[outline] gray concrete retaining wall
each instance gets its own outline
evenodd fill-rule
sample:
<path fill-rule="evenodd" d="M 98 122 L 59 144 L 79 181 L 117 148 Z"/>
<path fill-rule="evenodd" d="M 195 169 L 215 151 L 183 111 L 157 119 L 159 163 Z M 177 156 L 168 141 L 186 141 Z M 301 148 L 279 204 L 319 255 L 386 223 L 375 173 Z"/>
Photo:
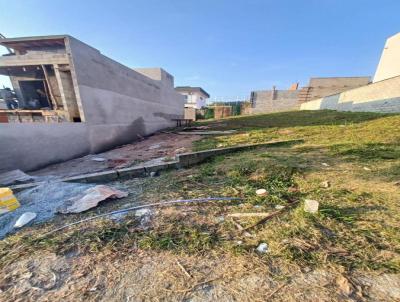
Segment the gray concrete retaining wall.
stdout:
<path fill-rule="evenodd" d="M 123 124 L 99 125 L 92 125 L 85 123 L 57 123 L 53 124 L 33 123 L 0 124 L 0 171 L 5 171 L 15 169 L 19 169 L 25 171 L 31 171 L 52 164 L 64 161 L 91 153 L 97 153 L 105 151 L 117 145 L 122 145 L 133 141 L 138 138 L 136 133 L 142 133 L 139 126 L 144 123 L 141 121 L 136 124 L 134 123 L 129 127 Z"/>
<path fill-rule="evenodd" d="M 301 110 L 318 110 L 329 109 L 341 111 L 376 112 L 387 113 L 400 112 L 400 76 L 381 81 L 357 88 L 344 91 L 338 94 L 332 95 L 306 102 L 301 105 Z"/>

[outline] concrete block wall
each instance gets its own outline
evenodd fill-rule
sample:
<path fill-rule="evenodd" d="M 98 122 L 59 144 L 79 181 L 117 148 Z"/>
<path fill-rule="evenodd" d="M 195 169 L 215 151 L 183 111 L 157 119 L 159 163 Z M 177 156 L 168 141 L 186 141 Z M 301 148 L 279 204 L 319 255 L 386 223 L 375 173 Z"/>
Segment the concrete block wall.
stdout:
<path fill-rule="evenodd" d="M 318 88 L 319 87 L 323 88 L 324 86 L 325 88 L 332 87 L 352 87 L 363 86 L 369 83 L 370 81 L 370 77 L 366 76 L 362 77 L 358 77 L 323 77 L 317 78 L 319 77 L 310 78 L 309 85 L 309 86 Z"/>
<path fill-rule="evenodd" d="M 295 110 L 299 109 L 300 105 L 298 99 L 299 90 L 268 90 L 264 91 L 254 91 L 252 94 L 252 106 L 251 113 L 255 114 L 258 113 L 269 113 L 274 112 Z"/>
<path fill-rule="evenodd" d="M 396 112 L 400 112 L 400 76 L 392 78 L 361 87 L 345 91 L 337 94 L 314 100 L 301 104 L 301 110 L 312 110 L 329 109 L 341 111 L 354 111 L 377 112 L 387 113 Z"/>
<path fill-rule="evenodd" d="M 211 108 L 215 109 L 214 110 L 214 118 L 217 119 L 223 119 L 221 118 L 232 116 L 232 107 L 230 106 L 212 106 Z"/>
<path fill-rule="evenodd" d="M 301 103 L 343 92 L 344 91 L 364 86 L 370 83 L 370 77 L 324 77 L 310 78 L 308 86 L 302 88 L 299 97 L 299 102 Z"/>
<path fill-rule="evenodd" d="M 161 80 L 154 80 L 103 55 L 97 50 L 73 38 L 69 38 L 69 44 L 71 49 L 72 59 L 86 123 L 95 124 L 130 124 L 142 118 L 144 124 L 140 127 L 144 132 L 139 134 L 149 134 L 160 129 L 173 125 L 171 118 L 183 117 L 184 101 L 182 96 L 175 92 L 170 78 L 168 86 L 164 79 L 169 77 L 159 69 L 149 69 L 149 73 L 160 73 Z"/>

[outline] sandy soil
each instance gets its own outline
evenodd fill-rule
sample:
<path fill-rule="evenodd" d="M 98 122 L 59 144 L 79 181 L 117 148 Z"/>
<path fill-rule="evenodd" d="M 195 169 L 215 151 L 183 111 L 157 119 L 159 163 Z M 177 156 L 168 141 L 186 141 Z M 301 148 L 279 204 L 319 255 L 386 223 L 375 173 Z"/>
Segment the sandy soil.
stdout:
<path fill-rule="evenodd" d="M 17 261 L 0 272 L 0 301 L 7 301 L 214 301 L 400 301 L 400 276 L 393 274 L 375 275 L 355 272 L 352 276 L 345 276 L 340 273 L 321 270 L 311 270 L 307 272 L 294 271 L 291 278 L 283 280 L 272 278 L 268 273 L 270 268 L 261 261 L 257 263 L 245 256 L 234 257 L 230 256 L 215 257 L 211 254 L 207 257 L 183 255 L 168 253 L 145 252 L 132 247 L 132 252 L 124 255 L 112 253 L 80 256 L 78 251 L 73 251 L 65 255 L 56 255 L 52 253 L 46 253 Z"/>
<path fill-rule="evenodd" d="M 34 176 L 57 176 L 64 177 L 97 172 L 109 169 L 130 167 L 143 162 L 158 158 L 167 157 L 173 157 L 179 153 L 191 152 L 192 142 L 200 139 L 201 135 L 182 135 L 171 133 L 158 133 L 145 138 L 141 141 L 134 142 L 102 153 L 89 155 L 57 164 L 51 165 L 45 168 L 28 173 Z"/>

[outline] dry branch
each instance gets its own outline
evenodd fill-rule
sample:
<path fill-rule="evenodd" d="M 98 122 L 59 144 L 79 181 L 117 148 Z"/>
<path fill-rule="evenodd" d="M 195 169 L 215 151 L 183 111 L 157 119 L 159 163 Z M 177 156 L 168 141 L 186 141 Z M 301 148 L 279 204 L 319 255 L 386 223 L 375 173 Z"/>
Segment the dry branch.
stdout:
<path fill-rule="evenodd" d="M 271 213 L 259 212 L 257 213 L 233 213 L 226 215 L 229 217 L 239 218 L 254 217 L 268 217 L 272 214 Z"/>

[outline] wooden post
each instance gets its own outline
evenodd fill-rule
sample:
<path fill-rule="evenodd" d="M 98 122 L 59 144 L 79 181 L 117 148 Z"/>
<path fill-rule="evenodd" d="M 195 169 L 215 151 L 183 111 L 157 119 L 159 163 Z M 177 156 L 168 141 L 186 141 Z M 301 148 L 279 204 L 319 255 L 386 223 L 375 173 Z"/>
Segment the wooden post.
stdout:
<path fill-rule="evenodd" d="M 58 108 L 57 102 L 52 92 L 51 86 L 49 81 L 48 79 L 48 75 L 46 70 L 45 65 L 41 65 L 42 68 L 44 73 L 45 79 L 45 87 L 47 83 L 47 85 L 49 92 L 51 100 L 51 102 L 54 106 L 54 109 L 57 110 Z"/>

